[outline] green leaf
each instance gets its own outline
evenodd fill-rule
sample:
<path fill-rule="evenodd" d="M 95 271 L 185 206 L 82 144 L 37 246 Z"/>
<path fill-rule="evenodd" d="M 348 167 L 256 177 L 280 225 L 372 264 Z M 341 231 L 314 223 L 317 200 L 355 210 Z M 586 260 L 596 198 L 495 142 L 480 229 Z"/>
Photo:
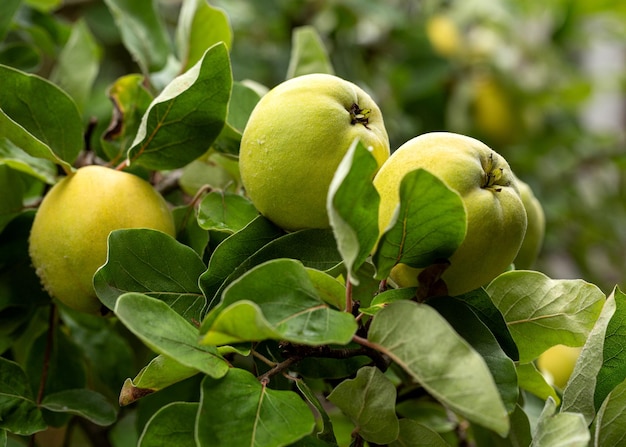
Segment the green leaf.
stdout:
<path fill-rule="evenodd" d="M 509 271 L 499 276 L 488 285 L 486 290 L 503 315 L 520 352 L 520 362 L 525 363 L 532 361 L 547 349 L 559 343 L 571 346 L 582 346 L 599 315 L 605 300 L 604 295 L 598 287 L 582 280 L 553 280 L 541 273 L 532 271 Z"/>
<path fill-rule="evenodd" d="M 337 309 L 341 310 L 345 310 L 346 286 L 334 277 L 326 273 L 316 269 L 310 268 L 305 268 L 311 282 L 315 288 L 319 297 L 325 302 Z"/>
<path fill-rule="evenodd" d="M 226 117 L 232 86 L 232 77 L 228 52 L 224 44 L 220 43 L 207 50 L 202 59 L 190 69 L 170 82 L 154 100 L 143 117 L 138 132 L 128 155 L 129 161 L 154 170 L 176 169 L 184 166 L 205 153 L 222 130 Z"/>
<path fill-rule="evenodd" d="M 531 428 L 529 418 L 524 409 L 518 404 L 514 410 L 510 415 L 511 429 L 505 439 L 493 432 L 486 430 L 479 426 L 473 426 L 472 429 L 476 446 L 501 447 L 511 447 L 530 446 L 532 439 Z"/>
<path fill-rule="evenodd" d="M 590 434 L 583 416 L 578 413 L 561 412 L 557 414 L 555 401 L 549 398 L 546 402 L 545 406 L 537 421 L 532 440 L 531 447 L 587 447 L 590 440 Z"/>
<path fill-rule="evenodd" d="M 440 179 L 424 169 L 418 169 L 408 173 L 403 177 L 400 188 L 400 202 L 399 207 L 388 228 L 384 230 L 373 258 L 377 271 L 376 278 L 385 279 L 393 267 L 398 263 L 403 263 L 415 268 L 422 268 L 450 257 L 465 238 L 466 224 L 465 208 L 459 194 L 451 189 Z"/>
<path fill-rule="evenodd" d="M 124 44 L 127 49 L 139 66 L 144 74 L 158 71 L 165 66 L 171 49 L 166 29 L 156 11 L 155 4 L 152 0 L 135 1 L 123 0 L 104 0 L 114 19 Z"/>
<path fill-rule="evenodd" d="M 144 427 L 143 431 L 139 440 L 138 447 L 157 447 L 162 446 L 191 447 L 197 447 L 194 436 L 195 428 L 195 421 L 199 408 L 199 403 L 195 402 L 173 402 L 162 407 L 152 416 Z"/>
<path fill-rule="evenodd" d="M 198 343 L 198 331 L 182 317 L 170 308 L 166 303 L 139 293 L 126 293 L 118 298 L 115 308 L 115 313 L 122 323 L 151 349 L 160 354 L 170 357 L 183 365 L 197 369 L 212 377 L 222 377 L 228 370 L 228 364 L 221 357 L 214 346 L 203 346 Z"/>
<path fill-rule="evenodd" d="M 200 257 L 189 247 L 178 242 L 172 237 L 159 231 L 144 228 L 115 230 L 109 236 L 107 262 L 94 274 L 94 288 L 100 300 L 110 309 L 115 308 L 116 300 L 123 294 L 129 292 L 139 292 L 161 300 L 188 320 L 200 320 L 205 303 L 205 299 L 198 286 L 198 278 L 206 268 Z"/>
<path fill-rule="evenodd" d="M 227 122 L 233 129 L 240 133 L 244 130 L 250 115 L 261 97 L 257 91 L 241 82 L 234 82 L 231 100 L 229 106 Z"/>
<path fill-rule="evenodd" d="M 6 430 L 12 433 L 20 435 L 29 435 L 42 430 L 47 426 L 43 419 L 42 415 L 33 398 L 30 386 L 27 381 L 26 375 L 20 366 L 16 363 L 1 357 L 0 358 L 0 429 Z"/>
<path fill-rule="evenodd" d="M 4 41 L 4 39 L 11 25 L 13 17 L 19 8 L 21 0 L 5 0 L 2 2 L 0 2 L 0 41 Z"/>
<path fill-rule="evenodd" d="M 21 213 L 23 206 L 23 202 L 24 186 L 18 172 L 3 164 L 2 165 L 0 160 L 0 190 L 5 192 L 0 197 L 0 231 L 1 233 L 10 221 Z"/>
<path fill-rule="evenodd" d="M 288 258 L 301 261 L 304 266 L 324 271 L 328 271 L 337 268 L 341 263 L 341 257 L 337 250 L 336 243 L 331 230 L 311 229 L 285 234 L 275 226 L 255 220 L 250 225 L 265 227 L 260 238 L 255 235 L 257 230 L 246 228 L 228 238 L 218 246 L 209 263 L 209 270 L 200 279 L 200 286 L 210 301 L 220 295 L 227 285 L 254 267 L 269 260 L 281 258 Z M 245 257 L 252 249 L 257 249 L 252 253 Z M 245 230 L 245 235 L 238 235 Z M 222 275 L 228 273 L 227 278 Z"/>
<path fill-rule="evenodd" d="M 595 404 L 595 408 L 599 408 L 602 403 L 612 390 L 626 379 L 626 354 L 624 350 L 626 339 L 626 295 L 617 288 L 613 292 L 612 296 L 615 301 L 616 309 L 606 328 L 606 334 L 603 345 L 603 363 L 596 377 L 596 386 L 594 400 Z"/>
<path fill-rule="evenodd" d="M 38 76 L 24 73 L 6 66 L 0 66 L 0 74 L 3 84 L 0 94 L 1 111 L 0 116 L 0 141 L 8 140 L 32 156 L 47 159 L 61 165 L 68 171 L 83 147 L 83 125 L 81 116 L 75 103 L 67 94 L 50 82 Z"/>
<path fill-rule="evenodd" d="M 84 19 L 80 19 L 73 24 L 71 35 L 61 52 L 50 76 L 50 80 L 67 92 L 74 100 L 78 106 L 82 110 L 92 94 L 92 87 L 98 73 L 101 56 L 101 49 L 89 29 Z"/>
<path fill-rule="evenodd" d="M 600 314 L 583 347 L 567 385 L 563 393 L 563 401 L 561 407 L 563 411 L 582 413 L 589 425 L 594 418 L 599 405 L 597 407 L 597 386 L 599 374 L 604 362 L 604 348 L 605 340 L 611 336 L 607 329 L 617 311 L 617 303 L 616 296 L 620 296 L 623 301 L 623 295 L 616 288 L 607 298 Z"/>
<path fill-rule="evenodd" d="M 103 149 L 109 158 L 115 163 L 126 157 L 127 152 L 130 148 L 139 129 L 142 117 L 146 112 L 154 98 L 144 87 L 145 77 L 138 74 L 128 74 L 117 79 L 109 88 L 107 94 L 113 105 L 114 111 L 107 129 L 102 135 L 101 142 Z"/>
<path fill-rule="evenodd" d="M 373 298 L 369 307 L 365 308 L 360 308 L 359 311 L 368 315 L 374 315 L 391 303 L 400 300 L 410 300 L 416 297 L 416 288 L 399 288 L 397 289 L 389 289 L 380 293 Z"/>
<path fill-rule="evenodd" d="M 560 398 L 554 388 L 546 382 L 545 378 L 537 368 L 535 364 L 531 362 L 517 365 L 517 369 L 518 383 L 520 388 L 528 391 L 543 400 L 551 398 L 558 404 L 560 402 Z"/>
<path fill-rule="evenodd" d="M 430 300 L 428 304 L 435 308 L 452 326 L 460 336 L 464 338 L 484 359 L 491 372 L 506 409 L 510 413 L 515 409 L 518 399 L 518 383 L 516 370 L 513 361 L 506 355 L 489 329 L 474 313 L 472 309 L 461 300 L 450 297 L 438 297 Z"/>
<path fill-rule="evenodd" d="M 359 141 L 355 140 L 350 147 L 336 170 L 330 185 L 327 200 L 327 207 L 330 223 L 337 241 L 338 248 L 341 254 L 348 273 L 348 280 L 358 285 L 359 281 L 356 272 L 370 255 L 378 239 L 378 209 L 380 201 L 379 195 L 373 184 L 373 178 L 378 168 L 378 164 L 369 150 Z"/>
<path fill-rule="evenodd" d="M 0 139 L 0 165 L 5 165 L 13 169 L 24 173 L 48 184 L 54 184 L 56 181 L 57 169 L 55 164 L 49 160 L 42 158 L 35 157 L 15 145 L 10 139 Z M 0 122 L 4 119 L 0 110 Z M 47 152 L 48 148 L 43 150 Z M 7 191 L 10 189 L 2 189 Z"/>
<path fill-rule="evenodd" d="M 49 11 L 59 6 L 62 2 L 62 0 L 24 0 L 24 4 L 28 5 L 43 12 Z"/>
<path fill-rule="evenodd" d="M 400 419 L 399 424 L 399 435 L 397 440 L 391 442 L 390 447 L 451 447 L 437 432 L 426 426 L 410 419 Z"/>
<path fill-rule="evenodd" d="M 337 442 L 334 433 L 331 419 L 324 407 L 316 395 L 303 380 L 296 380 L 296 385 L 301 393 L 311 406 L 313 406 L 320 416 L 321 422 L 321 426 L 317 433 L 317 439 L 328 443 L 335 446 Z"/>
<path fill-rule="evenodd" d="M 305 74 L 318 73 L 323 73 L 334 74 L 334 70 L 327 51 L 321 38 L 313 26 L 301 26 L 294 29 L 292 35 L 292 45 L 290 59 L 286 77 L 288 79 Z"/>
<path fill-rule="evenodd" d="M 469 420 L 492 430 L 504 436 L 509 431 L 509 419 L 493 378 L 483 358 L 462 338 L 458 335 L 441 315 L 430 306 L 409 301 L 396 301 L 376 314 L 371 324 L 368 339 L 376 345 L 376 349 L 388 356 L 426 389 L 435 398 Z"/>
<path fill-rule="evenodd" d="M 273 339 L 285 340 L 300 344 L 319 345 L 332 343 L 347 344 L 356 331 L 357 325 L 353 315 L 331 309 L 320 297 L 307 272 L 301 262 L 291 259 L 275 259 L 255 267 L 229 285 L 223 292 L 221 302 L 210 311 L 202 325 L 203 343 L 218 345 Z"/>
<path fill-rule="evenodd" d="M 1 46 L 0 47 L 0 64 L 10 66 L 21 71 L 32 72 L 37 70 L 41 63 L 42 57 L 41 50 L 33 44 L 22 42 L 15 42 Z"/>
<path fill-rule="evenodd" d="M 249 372 L 236 368 L 231 368 L 226 376 L 218 380 L 207 377 L 202 381 L 200 407 L 196 423 L 196 439 L 198 447 L 224 447 L 239 446 L 274 447 L 286 446 L 306 436 L 313 430 L 315 423 L 312 413 L 306 403 L 295 392 L 273 390 L 262 384 Z M 234 420 L 233 415 L 238 415 Z"/>
<path fill-rule="evenodd" d="M 212 6 L 205 0 L 189 0 L 182 3 L 182 7 L 179 16 L 178 25 L 176 29 L 176 41 L 179 58 L 183 63 L 183 71 L 187 70 L 197 62 L 208 48 L 217 43 L 222 42 L 230 49 L 232 41 L 232 32 L 228 17 L 222 9 Z"/>
<path fill-rule="evenodd" d="M 122 407 L 130 404 L 141 398 L 193 376 L 199 373 L 198 369 L 184 365 L 169 357 L 162 355 L 158 355 L 149 362 L 137 375 L 133 380 L 127 379 L 124 383 L 120 393 L 119 402 Z"/>
<path fill-rule="evenodd" d="M 334 404 L 353 421 L 356 427 L 355 431 L 365 440 L 378 444 L 387 444 L 397 439 L 399 432 L 399 426 L 398 419 L 395 413 L 396 393 L 395 385 L 376 367 L 363 367 L 357 373 L 356 378 L 343 381 L 329 394 L 328 400 Z"/>
<path fill-rule="evenodd" d="M 244 228 L 228 237 L 217 246 L 210 258 L 208 268 L 200 277 L 199 282 L 201 289 L 211 304 L 218 295 L 218 291 L 222 290 L 226 284 L 234 279 L 233 272 L 247 259 L 263 246 L 285 233 L 263 216 L 258 216 Z"/>
<path fill-rule="evenodd" d="M 481 288 L 462 295 L 456 298 L 463 300 L 492 332 L 500 344 L 505 353 L 514 361 L 519 360 L 519 352 L 502 314 L 494 304 L 490 296 Z"/>
<path fill-rule="evenodd" d="M 213 191 L 205 195 L 199 205 L 197 218 L 200 227 L 206 230 L 212 230 L 232 234 L 242 229 L 260 214 L 249 199 L 241 195 L 225 191 Z"/>
<path fill-rule="evenodd" d="M 102 426 L 107 426 L 113 424 L 117 418 L 117 411 L 109 401 L 101 394 L 88 389 L 71 389 L 47 395 L 42 401 L 41 406 L 51 411 L 58 412 L 68 413 L 80 416 L 87 419 L 95 424 Z"/>
<path fill-rule="evenodd" d="M 626 423 L 626 380 L 615 387 L 607 396 L 601 406 L 591 428 L 594 440 L 593 447 L 615 447 L 623 445 L 626 439 L 626 435 L 624 432 L 624 427 Z"/>

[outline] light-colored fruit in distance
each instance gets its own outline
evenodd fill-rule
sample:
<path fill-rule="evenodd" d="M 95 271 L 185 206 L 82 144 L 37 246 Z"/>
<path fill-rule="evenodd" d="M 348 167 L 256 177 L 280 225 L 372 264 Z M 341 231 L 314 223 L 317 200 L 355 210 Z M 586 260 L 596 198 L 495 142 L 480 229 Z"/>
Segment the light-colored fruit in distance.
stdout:
<path fill-rule="evenodd" d="M 174 237 L 175 228 L 172 216 L 164 199 L 149 183 L 135 175 L 101 166 L 92 165 L 80 168 L 54 185 L 44 198 L 35 216 L 29 240 L 29 251 L 33 265 L 48 293 L 73 309 L 96 314 L 102 306 L 93 289 L 92 279 L 95 272 L 106 260 L 108 235 L 113 230 L 127 228 L 147 228 L 159 230 Z"/>
<path fill-rule="evenodd" d="M 564 389 L 572 373 L 581 351 L 582 347 L 572 347 L 559 344 L 550 348 L 540 355 L 537 361 L 537 366 L 539 370 L 544 376 L 549 383 L 562 390 Z"/>
<path fill-rule="evenodd" d="M 518 179 L 517 183 L 520 191 L 520 195 L 526 211 L 528 224 L 524 239 L 516 257 L 514 263 L 516 269 L 529 269 L 533 267 L 541 249 L 543 242 L 545 230 L 545 216 L 544 211 L 540 202 L 535 196 L 530 186 L 526 183 Z"/>
<path fill-rule="evenodd" d="M 371 97 L 358 86 L 337 76 L 326 74 L 311 74 L 292 78 L 278 85 L 263 96 L 253 111 L 243 132 L 239 155 L 241 178 L 247 194 L 261 214 L 288 231 L 310 228 L 328 228 L 329 223 L 326 207 L 326 199 L 330 183 L 339 164 L 354 140 L 358 138 L 369 149 L 380 166 L 389 156 L 389 141 L 380 109 Z"/>
<path fill-rule="evenodd" d="M 457 25 L 449 16 L 442 14 L 438 14 L 428 17 L 425 28 L 427 37 L 434 51 L 438 54 L 445 57 L 452 57 L 458 55 L 461 51 L 463 47 L 462 43 L 463 41 L 461 34 Z"/>
<path fill-rule="evenodd" d="M 459 295 L 481 287 L 509 268 L 521 245 L 527 225 L 526 214 L 511 168 L 505 159 L 483 143 L 471 137 L 447 132 L 433 132 L 416 137 L 408 141 L 394 152 L 376 175 L 374 184 L 381 197 L 379 216 L 379 229 L 382 233 L 389 225 L 400 200 L 399 189 L 401 181 L 405 174 L 419 168 L 423 168 L 438 177 L 450 188 L 459 193 L 466 210 L 467 226 L 465 238 L 454 254 L 449 259 L 450 264 L 441 277 L 445 283 L 450 295 Z M 399 263 L 392 270 L 390 277 L 399 287 L 409 287 L 418 285 L 417 277 L 421 270 Z"/>

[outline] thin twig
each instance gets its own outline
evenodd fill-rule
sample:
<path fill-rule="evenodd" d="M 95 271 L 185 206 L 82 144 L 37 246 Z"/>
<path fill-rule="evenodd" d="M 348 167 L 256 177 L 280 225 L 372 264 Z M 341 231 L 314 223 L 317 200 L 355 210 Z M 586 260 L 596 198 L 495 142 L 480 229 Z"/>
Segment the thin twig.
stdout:
<path fill-rule="evenodd" d="M 258 379 L 262 384 L 267 385 L 269 382 L 271 377 L 279 373 L 281 373 L 290 366 L 295 363 L 302 359 L 298 356 L 287 358 L 287 359 L 277 364 L 267 372 L 258 377 Z"/>

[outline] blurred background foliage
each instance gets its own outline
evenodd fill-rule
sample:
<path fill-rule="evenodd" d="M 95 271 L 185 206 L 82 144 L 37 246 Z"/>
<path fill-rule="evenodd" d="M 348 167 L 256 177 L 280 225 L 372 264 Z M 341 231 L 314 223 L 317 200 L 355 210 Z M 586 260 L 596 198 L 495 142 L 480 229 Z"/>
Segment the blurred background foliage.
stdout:
<path fill-rule="evenodd" d="M 507 159 L 519 177 L 530 184 L 546 211 L 547 227 L 545 243 L 535 268 L 555 278 L 583 278 L 610 292 L 615 285 L 626 286 L 626 97 L 626 3 L 620 0 L 523 0 L 395 0 L 373 1 L 349 0 L 277 0 L 251 1 L 211 0 L 210 4 L 223 8 L 230 18 L 233 34 L 231 56 L 235 80 L 251 79 L 271 88 L 286 78 L 294 28 L 310 24 L 318 31 L 328 50 L 336 74 L 358 84 L 371 93 L 383 111 L 393 150 L 412 137 L 426 132 L 442 130 L 460 132 L 483 140 Z M 14 15 L 0 18 L 0 62 L 62 82 L 68 75 L 57 70 L 63 47 L 72 37 L 72 24 L 81 23 L 87 31 L 82 38 L 93 38 L 92 50 L 83 57 L 99 62 L 87 70 L 76 60 L 80 76 L 91 76 L 90 90 L 71 93 L 82 109 L 94 146 L 111 120 L 112 108 L 106 90 L 119 76 L 142 72 L 125 48 L 107 7 L 101 0 L 3 0 L 5 12 L 14 6 Z M 160 0 L 156 3 L 166 28 L 174 33 L 181 0 Z"/>

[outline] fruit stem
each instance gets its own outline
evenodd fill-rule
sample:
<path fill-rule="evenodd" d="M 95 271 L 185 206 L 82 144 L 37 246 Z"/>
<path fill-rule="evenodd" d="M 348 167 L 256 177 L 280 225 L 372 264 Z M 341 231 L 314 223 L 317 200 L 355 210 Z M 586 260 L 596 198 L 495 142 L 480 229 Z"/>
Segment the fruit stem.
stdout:
<path fill-rule="evenodd" d="M 345 307 L 345 311 L 352 313 L 353 303 L 354 305 L 352 296 L 353 294 L 352 287 L 352 283 L 350 273 L 348 273 L 347 276 L 346 286 Z"/>

